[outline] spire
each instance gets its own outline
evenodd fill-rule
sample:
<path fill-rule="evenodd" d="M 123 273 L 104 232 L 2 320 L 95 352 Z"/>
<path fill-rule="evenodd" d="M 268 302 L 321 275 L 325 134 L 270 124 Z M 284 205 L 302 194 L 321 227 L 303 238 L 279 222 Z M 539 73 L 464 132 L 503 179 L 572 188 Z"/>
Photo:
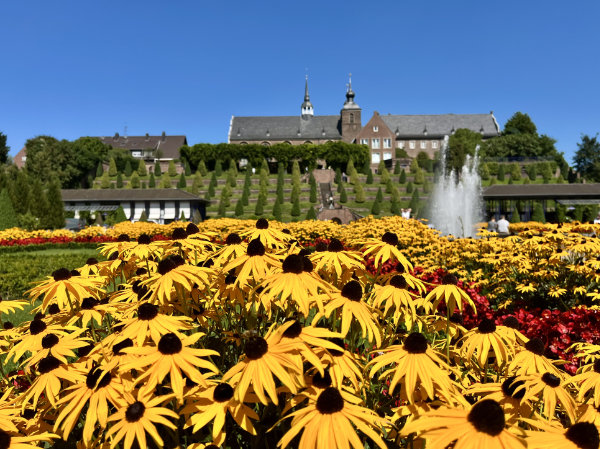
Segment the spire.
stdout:
<path fill-rule="evenodd" d="M 303 118 L 307 118 L 314 115 L 313 105 L 311 104 L 309 95 L 308 82 L 308 75 L 306 75 L 305 82 L 305 90 L 304 101 L 301 106 L 301 113 Z"/>
<path fill-rule="evenodd" d="M 355 94 L 352 89 L 351 81 L 351 77 L 352 75 L 350 72 L 349 77 L 349 82 L 347 86 L 346 98 L 346 102 L 344 104 L 344 109 L 358 109 L 359 107 L 354 101 Z"/>

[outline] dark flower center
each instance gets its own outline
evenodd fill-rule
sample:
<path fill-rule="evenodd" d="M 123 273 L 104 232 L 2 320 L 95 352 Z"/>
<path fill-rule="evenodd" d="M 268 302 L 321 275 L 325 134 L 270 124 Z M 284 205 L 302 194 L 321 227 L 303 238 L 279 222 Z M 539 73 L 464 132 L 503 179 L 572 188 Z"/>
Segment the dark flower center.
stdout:
<path fill-rule="evenodd" d="M 172 260 L 176 267 L 181 266 L 185 264 L 185 260 L 182 256 L 178 255 L 174 255 L 170 256 L 171 261 Z"/>
<path fill-rule="evenodd" d="M 404 277 L 400 275 L 395 275 L 391 278 L 390 283 L 390 285 L 396 288 L 401 289 L 407 289 L 408 285 Z"/>
<path fill-rule="evenodd" d="M 260 239 L 253 239 L 248 245 L 247 251 L 247 255 L 252 257 L 257 256 L 263 256 L 265 253 L 265 248 Z"/>
<path fill-rule="evenodd" d="M 322 375 L 318 372 L 313 376 L 312 380 L 312 384 L 318 388 L 324 389 L 330 387 L 332 383 L 332 379 L 330 375 L 329 370 L 325 370 L 323 375 Z"/>
<path fill-rule="evenodd" d="M 137 401 L 132 404 L 128 406 L 125 415 L 126 420 L 131 423 L 139 421 L 143 416 L 145 411 L 145 407 L 143 403 L 139 401 Z"/>
<path fill-rule="evenodd" d="M 505 426 L 505 419 L 503 410 L 497 402 L 491 399 L 485 399 L 475 404 L 471 409 L 467 417 L 468 421 L 475 427 L 477 431 L 485 433 L 492 436 L 497 436 L 502 432 Z"/>
<path fill-rule="evenodd" d="M 118 253 L 119 252 L 115 251 L 114 252 L 110 254 L 108 260 L 112 261 L 117 259 L 118 257 Z"/>
<path fill-rule="evenodd" d="M 5 330 L 9 330 L 14 328 L 14 325 L 9 321 L 7 321 L 3 323 L 3 327 Z"/>
<path fill-rule="evenodd" d="M 237 276 L 236 276 L 235 272 L 230 272 L 225 278 L 225 283 L 226 285 L 230 285 L 234 283 L 236 280 Z"/>
<path fill-rule="evenodd" d="M 332 338 L 330 341 L 336 345 L 340 347 L 340 350 L 328 349 L 331 355 L 338 357 L 343 355 L 345 350 L 345 344 L 343 339 L 341 338 Z"/>
<path fill-rule="evenodd" d="M 352 301 L 360 301 L 362 298 L 362 288 L 359 282 L 352 280 L 345 284 L 341 291 L 341 295 L 346 298 Z"/>
<path fill-rule="evenodd" d="M 94 348 L 94 344 L 91 343 L 83 347 L 78 348 L 77 353 L 78 357 L 84 357 L 88 355 Z"/>
<path fill-rule="evenodd" d="M 257 220 L 256 224 L 256 228 L 259 229 L 268 229 L 269 225 L 268 220 L 264 218 L 261 218 Z"/>
<path fill-rule="evenodd" d="M 517 391 L 515 391 L 525 383 L 521 380 L 515 381 L 516 376 L 511 376 L 506 379 L 502 384 L 502 390 L 505 396 L 515 399 L 519 399 L 519 400 L 523 398 L 525 394 L 525 389 L 520 389 Z"/>
<path fill-rule="evenodd" d="M 249 360 L 255 360 L 259 359 L 268 352 L 268 343 L 264 338 L 260 337 L 252 337 L 248 339 L 245 345 L 244 351 L 246 356 Z"/>
<path fill-rule="evenodd" d="M 513 329 L 518 330 L 520 326 L 520 324 L 517 318 L 513 316 L 507 316 L 503 321 L 503 326 L 505 326 Z"/>
<path fill-rule="evenodd" d="M 162 354 L 167 355 L 172 355 L 181 352 L 183 347 L 182 343 L 180 339 L 175 333 L 169 333 L 162 336 L 158 344 L 158 349 Z"/>
<path fill-rule="evenodd" d="M 90 389 L 94 389 L 96 386 L 99 378 L 102 372 L 101 368 L 93 367 L 89 372 L 86 378 L 86 386 Z"/>
<path fill-rule="evenodd" d="M 314 268 L 312 261 L 306 256 L 302 256 L 303 264 L 303 271 L 306 272 L 312 272 Z"/>
<path fill-rule="evenodd" d="M 399 242 L 399 240 L 397 234 L 389 232 L 385 232 L 383 235 L 381 240 L 386 243 L 393 246 L 397 246 Z"/>
<path fill-rule="evenodd" d="M 117 239 L 117 242 L 128 242 L 130 241 L 130 237 L 126 234 L 120 234 Z"/>
<path fill-rule="evenodd" d="M 525 348 L 529 351 L 537 355 L 541 356 L 544 354 L 545 350 L 545 346 L 542 340 L 538 338 L 534 338 L 530 340 L 525 344 Z"/>
<path fill-rule="evenodd" d="M 326 243 L 322 242 L 318 242 L 315 246 L 315 251 L 318 252 L 323 252 L 328 250 L 328 246 Z"/>
<path fill-rule="evenodd" d="M 154 319 L 158 314 L 158 308 L 155 304 L 145 303 L 138 306 L 138 319 L 148 321 Z"/>
<path fill-rule="evenodd" d="M 99 301 L 91 297 L 87 297 L 83 299 L 81 306 L 82 309 L 86 310 L 90 310 L 92 309 L 99 304 Z"/>
<path fill-rule="evenodd" d="M 406 337 L 405 341 L 403 346 L 406 351 L 411 354 L 419 354 L 427 352 L 428 344 L 427 340 L 423 334 L 417 332 L 413 332 Z"/>
<path fill-rule="evenodd" d="M 39 312 L 34 316 L 34 320 L 42 320 L 44 318 L 44 314 L 40 312 Z"/>
<path fill-rule="evenodd" d="M 59 281 L 68 280 L 71 276 L 71 271 L 66 268 L 62 268 L 55 270 L 52 274 L 52 275 L 55 281 Z"/>
<path fill-rule="evenodd" d="M 597 427 L 593 423 L 587 422 L 580 422 L 570 426 L 565 434 L 566 438 L 572 442 L 578 447 L 582 449 L 597 449 L 600 445 L 600 439 Z"/>
<path fill-rule="evenodd" d="M 561 381 L 560 378 L 548 372 L 546 372 L 542 377 L 542 381 L 549 386 L 553 388 L 555 388 L 559 386 Z"/>
<path fill-rule="evenodd" d="M 464 323 L 464 318 L 462 315 L 462 314 L 455 312 L 450 317 L 450 321 L 453 323 L 461 325 Z"/>
<path fill-rule="evenodd" d="M 142 300 L 144 298 L 149 294 L 149 290 L 147 286 L 144 285 L 139 287 L 137 292 L 136 292 L 138 300 Z"/>
<path fill-rule="evenodd" d="M 229 400 L 233 397 L 234 393 L 233 388 L 229 384 L 225 383 L 219 383 L 215 388 L 213 394 L 213 399 L 218 402 L 224 402 Z"/>
<path fill-rule="evenodd" d="M 42 347 L 45 349 L 49 349 L 56 345 L 59 341 L 59 338 L 55 334 L 49 333 L 42 338 Z"/>
<path fill-rule="evenodd" d="M 60 312 L 60 309 L 58 305 L 57 304 L 53 304 L 49 306 L 48 312 L 51 316 L 52 315 L 56 314 Z"/>
<path fill-rule="evenodd" d="M 447 285 L 457 285 L 458 283 L 458 279 L 454 274 L 448 273 L 444 275 L 442 279 L 442 284 Z"/>
<path fill-rule="evenodd" d="M 281 230 L 281 232 L 286 234 L 291 235 L 291 231 L 287 228 L 285 228 Z"/>
<path fill-rule="evenodd" d="M 77 270 L 74 269 L 70 271 L 71 277 L 76 276 L 80 276 L 80 272 Z"/>
<path fill-rule="evenodd" d="M 122 341 L 114 345 L 113 344 L 112 350 L 114 355 L 123 355 L 122 351 L 121 350 L 129 347 L 133 347 L 133 341 L 129 338 L 127 338 Z"/>
<path fill-rule="evenodd" d="M 131 287 L 133 292 L 137 294 L 140 289 L 141 285 L 141 281 L 139 280 L 137 280 L 133 282 Z"/>
<path fill-rule="evenodd" d="M 300 274 L 303 272 L 304 264 L 303 257 L 299 255 L 295 254 L 290 254 L 292 255 L 287 256 L 283 262 L 282 268 L 284 273 L 289 273 Z"/>
<path fill-rule="evenodd" d="M 157 272 L 158 270 L 159 274 L 164 275 L 176 268 L 176 264 L 175 263 L 171 258 L 168 258 L 163 260 L 158 263 Z"/>
<path fill-rule="evenodd" d="M 341 241 L 333 237 L 330 241 L 329 245 L 327 247 L 327 251 L 332 252 L 340 252 L 344 250 L 343 243 L 342 245 Z"/>
<path fill-rule="evenodd" d="M 148 235 L 144 233 L 145 234 L 142 234 L 138 237 L 137 242 L 138 244 L 142 244 L 147 245 L 151 243 L 151 237 Z"/>
<path fill-rule="evenodd" d="M 112 376 L 110 372 L 105 372 L 100 378 L 96 386 L 96 390 L 98 390 L 105 387 L 110 384 L 111 380 L 112 380 Z"/>
<path fill-rule="evenodd" d="M 22 417 L 28 420 L 33 419 L 36 415 L 36 411 L 32 409 L 25 409 L 21 414 Z M 0 448 L 3 447 L 1 443 L 0 444 Z"/>
<path fill-rule="evenodd" d="M 332 414 L 341 411 L 344 407 L 344 401 L 338 389 L 332 387 L 328 387 L 320 394 L 317 400 L 316 407 L 318 411 L 322 414 Z"/>
<path fill-rule="evenodd" d="M 173 240 L 183 239 L 187 238 L 187 234 L 185 230 L 186 229 L 180 228 L 182 227 L 178 227 L 173 230 L 173 232 L 171 238 Z"/>
<path fill-rule="evenodd" d="M 96 258 L 90 257 L 92 258 L 88 258 L 86 262 L 87 265 L 94 265 L 98 264 L 98 260 Z"/>
<path fill-rule="evenodd" d="M 496 331 L 496 325 L 494 321 L 490 319 L 484 318 L 484 320 L 483 318 L 478 326 L 478 330 L 480 333 L 487 334 L 492 333 Z"/>
<path fill-rule="evenodd" d="M 199 233 L 199 229 L 197 225 L 193 223 L 189 223 L 186 227 L 186 232 L 188 235 L 192 235 L 198 233 Z"/>
<path fill-rule="evenodd" d="M 214 260 L 211 258 L 209 258 L 204 261 L 198 264 L 198 266 L 205 268 L 209 268 L 213 266 L 214 264 Z"/>
<path fill-rule="evenodd" d="M 301 334 L 302 330 L 302 325 L 296 320 L 291 326 L 287 328 L 285 332 L 283 334 L 284 337 L 289 338 L 295 338 L 299 336 Z"/>
<path fill-rule="evenodd" d="M 60 366 L 60 361 L 56 358 L 50 355 L 41 360 L 38 364 L 38 370 L 41 374 L 45 374 L 50 372 Z"/>
<path fill-rule="evenodd" d="M 29 328 L 32 335 L 36 335 L 46 330 L 47 326 L 45 322 L 43 320 L 39 319 L 35 319 L 31 321 Z"/>
<path fill-rule="evenodd" d="M 397 263 L 395 267 L 395 271 L 399 273 L 403 273 L 405 272 L 405 268 L 403 264 L 401 263 Z"/>
<path fill-rule="evenodd" d="M 8 449 L 11 445 L 11 435 L 4 431 L 5 430 L 0 429 L 0 449 Z"/>
<path fill-rule="evenodd" d="M 599 373 L 600 373 L 600 359 L 597 359 L 594 363 L 593 368 L 594 372 Z"/>
<path fill-rule="evenodd" d="M 242 243 L 242 239 L 240 237 L 237 233 L 232 233 L 228 235 L 225 242 L 227 245 L 238 244 Z"/>
<path fill-rule="evenodd" d="M 138 276 L 141 276 L 147 273 L 147 272 L 146 268 L 140 267 L 141 268 L 137 268 L 135 273 L 137 277 Z"/>

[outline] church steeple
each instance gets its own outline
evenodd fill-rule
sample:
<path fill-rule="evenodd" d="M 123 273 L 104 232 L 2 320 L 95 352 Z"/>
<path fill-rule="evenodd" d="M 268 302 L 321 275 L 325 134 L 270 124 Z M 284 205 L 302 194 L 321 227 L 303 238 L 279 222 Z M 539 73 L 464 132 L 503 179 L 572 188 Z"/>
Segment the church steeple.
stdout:
<path fill-rule="evenodd" d="M 345 142 L 353 142 L 361 129 L 362 126 L 361 121 L 361 109 L 354 101 L 355 94 L 352 89 L 351 80 L 351 74 L 348 76 L 350 77 L 346 92 L 346 100 L 341 111 L 340 119 L 342 139 Z"/>
<path fill-rule="evenodd" d="M 307 118 L 314 115 L 313 105 L 310 101 L 308 85 L 308 75 L 306 75 L 305 86 L 305 90 L 304 101 L 301 106 L 301 113 L 303 118 Z"/>
<path fill-rule="evenodd" d="M 351 78 L 352 74 L 350 72 L 349 77 L 349 82 L 347 88 L 346 96 L 346 100 L 343 107 L 345 109 L 360 109 L 360 108 L 354 101 L 355 94 L 352 89 Z"/>

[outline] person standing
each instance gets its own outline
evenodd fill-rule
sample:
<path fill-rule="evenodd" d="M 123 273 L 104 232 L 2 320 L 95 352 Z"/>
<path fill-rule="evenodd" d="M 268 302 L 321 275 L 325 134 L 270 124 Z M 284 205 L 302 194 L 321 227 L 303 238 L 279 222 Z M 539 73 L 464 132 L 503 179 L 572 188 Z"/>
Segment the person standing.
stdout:
<path fill-rule="evenodd" d="M 495 216 L 491 216 L 487 226 L 487 231 L 492 232 L 498 232 L 498 224 L 496 221 Z"/>
<path fill-rule="evenodd" d="M 509 225 L 510 225 L 508 221 L 504 215 L 502 215 L 500 219 L 497 223 L 497 231 L 500 237 L 505 237 L 509 235 Z"/>

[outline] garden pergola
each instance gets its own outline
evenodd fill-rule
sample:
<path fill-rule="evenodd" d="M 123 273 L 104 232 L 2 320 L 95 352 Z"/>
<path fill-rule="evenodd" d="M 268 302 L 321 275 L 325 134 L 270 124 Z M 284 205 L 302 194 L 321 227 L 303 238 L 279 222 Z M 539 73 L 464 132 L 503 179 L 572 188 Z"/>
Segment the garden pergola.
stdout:
<path fill-rule="evenodd" d="M 529 220 L 533 212 L 533 201 L 541 202 L 544 212 L 547 213 L 547 206 L 549 201 L 569 206 L 582 205 L 600 205 L 600 184 L 512 184 L 508 185 L 492 185 L 483 189 L 483 198 L 486 204 L 486 212 L 487 216 L 496 215 L 503 215 L 510 216 L 514 211 L 515 203 L 519 200 L 524 206 L 524 210 L 520 210 L 524 220 Z"/>

